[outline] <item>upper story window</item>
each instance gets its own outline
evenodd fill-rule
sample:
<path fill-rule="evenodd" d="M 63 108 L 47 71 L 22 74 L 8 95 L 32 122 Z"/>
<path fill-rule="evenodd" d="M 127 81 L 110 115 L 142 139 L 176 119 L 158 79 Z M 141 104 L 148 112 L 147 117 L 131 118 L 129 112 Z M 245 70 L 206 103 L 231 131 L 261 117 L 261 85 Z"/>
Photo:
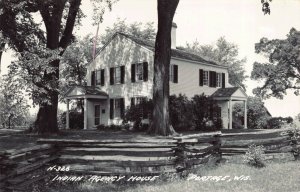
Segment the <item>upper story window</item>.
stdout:
<path fill-rule="evenodd" d="M 120 84 L 121 82 L 121 67 L 116 67 L 115 70 L 115 82 L 116 84 Z"/>
<path fill-rule="evenodd" d="M 144 63 L 140 63 L 132 64 L 131 67 L 131 80 L 132 82 L 143 81 L 148 81 L 148 62 L 142 62 Z"/>
<path fill-rule="evenodd" d="M 203 85 L 204 85 L 208 86 L 209 84 L 209 72 L 207 71 L 203 71 Z"/>
<path fill-rule="evenodd" d="M 110 68 L 110 85 L 119 84 L 124 84 L 125 72 L 125 66 L 121 66 L 117 67 L 114 67 Z"/>
<path fill-rule="evenodd" d="M 143 81 L 143 63 L 138 63 L 140 64 L 136 64 L 136 80 L 139 81 Z"/>
<path fill-rule="evenodd" d="M 178 65 L 171 64 L 170 66 L 169 73 L 169 80 L 174 83 L 178 83 Z"/>
<path fill-rule="evenodd" d="M 225 88 L 225 73 L 218 73 L 215 71 L 208 71 L 201 69 L 199 69 L 199 85 L 202 86 L 216 87 L 220 87 Z"/>

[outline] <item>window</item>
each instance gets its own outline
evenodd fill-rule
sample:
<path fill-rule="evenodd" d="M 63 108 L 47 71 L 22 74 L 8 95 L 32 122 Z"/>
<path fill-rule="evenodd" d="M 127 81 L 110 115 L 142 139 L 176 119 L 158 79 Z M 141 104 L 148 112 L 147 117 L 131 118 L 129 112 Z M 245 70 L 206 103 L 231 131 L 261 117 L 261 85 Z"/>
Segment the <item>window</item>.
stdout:
<path fill-rule="evenodd" d="M 178 83 L 178 65 L 174 65 L 172 64 L 170 65 L 169 76 L 169 80 L 174 83 Z"/>
<path fill-rule="evenodd" d="M 142 81 L 146 81 L 144 82 L 148 81 L 148 62 L 144 62 L 142 63 L 132 64 L 131 67 L 131 81 L 133 82 Z"/>
<path fill-rule="evenodd" d="M 208 86 L 209 84 L 209 72 L 207 71 L 203 71 L 203 85 L 204 85 Z"/>
<path fill-rule="evenodd" d="M 97 70 L 96 73 L 96 85 L 100 85 L 101 83 L 101 70 Z"/>
<path fill-rule="evenodd" d="M 121 117 L 121 103 L 120 99 L 115 99 L 114 104 L 114 116 L 117 117 Z"/>
<path fill-rule="evenodd" d="M 124 111 L 125 107 L 124 102 L 124 98 L 120 98 L 116 99 L 110 99 L 110 119 L 114 119 L 115 117 L 119 118 L 123 118 L 124 116 Z"/>
<path fill-rule="evenodd" d="M 110 74 L 110 85 L 119 84 L 124 84 L 125 68 L 124 64 L 123 66 L 115 67 L 110 68 L 109 72 Z M 104 70 L 103 73 L 104 75 Z M 104 82 L 104 80 L 102 81 Z M 102 84 L 104 85 L 104 83 Z"/>
<path fill-rule="evenodd" d="M 217 73 L 216 76 L 216 86 L 218 87 L 222 87 L 222 73 Z"/>
<path fill-rule="evenodd" d="M 95 120 L 94 118 L 94 123 L 95 125 L 99 125 L 100 123 L 100 105 L 95 105 L 94 108 L 95 111 L 94 112 Z"/>
<path fill-rule="evenodd" d="M 116 84 L 120 84 L 121 82 L 121 67 L 116 67 L 115 70 L 115 82 Z"/>
<path fill-rule="evenodd" d="M 141 63 L 137 64 L 136 65 L 136 77 L 137 81 L 142 81 L 143 79 L 143 64 Z"/>

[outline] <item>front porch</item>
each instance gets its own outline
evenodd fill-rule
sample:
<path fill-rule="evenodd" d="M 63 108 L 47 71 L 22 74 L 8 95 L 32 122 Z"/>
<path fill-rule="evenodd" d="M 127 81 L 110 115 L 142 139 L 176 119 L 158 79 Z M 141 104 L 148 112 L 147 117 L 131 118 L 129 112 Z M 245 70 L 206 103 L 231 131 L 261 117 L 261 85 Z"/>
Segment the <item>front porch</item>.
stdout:
<path fill-rule="evenodd" d="M 66 101 L 67 106 L 66 117 L 66 129 L 70 129 L 70 101 L 73 100 L 77 99 L 81 99 L 83 100 L 84 110 L 84 129 L 88 129 L 89 127 L 93 127 L 100 124 L 105 124 L 104 119 L 106 119 L 105 115 L 107 114 L 108 96 L 108 94 L 96 87 L 92 86 L 73 86 L 67 90 L 64 97 Z"/>
<path fill-rule="evenodd" d="M 244 129 L 247 129 L 247 95 L 241 88 L 237 87 L 231 87 L 227 88 L 221 88 L 216 91 L 212 96 L 214 100 L 218 101 L 218 104 L 221 105 L 222 111 L 222 115 L 223 124 L 224 128 L 231 129 L 233 128 L 233 109 L 232 109 L 235 102 L 243 102 L 244 106 Z"/>

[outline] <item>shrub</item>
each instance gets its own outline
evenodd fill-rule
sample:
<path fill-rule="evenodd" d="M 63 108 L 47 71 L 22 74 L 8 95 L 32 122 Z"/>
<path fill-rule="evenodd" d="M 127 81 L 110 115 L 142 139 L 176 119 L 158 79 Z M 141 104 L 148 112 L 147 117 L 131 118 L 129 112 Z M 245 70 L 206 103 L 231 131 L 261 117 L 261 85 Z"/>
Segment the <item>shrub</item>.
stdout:
<path fill-rule="evenodd" d="M 265 165 L 263 161 L 264 159 L 264 147 L 262 145 L 256 146 L 255 144 L 251 144 L 253 145 L 250 145 L 245 155 L 244 156 L 244 161 L 248 163 L 249 165 L 260 168 L 260 167 L 264 167 Z"/>
<path fill-rule="evenodd" d="M 190 130 L 194 127 L 193 116 L 192 105 L 191 103 L 185 95 L 181 95 L 181 93 L 178 97 L 175 95 L 171 95 L 169 98 L 169 109 L 170 123 L 174 128 L 177 131 L 186 131 Z"/>
<path fill-rule="evenodd" d="M 70 111 L 69 114 L 69 123 L 70 129 L 83 129 L 84 125 L 83 122 L 84 124 L 84 114 L 80 112 L 74 111 Z M 66 127 L 66 112 L 62 112 L 64 113 L 61 113 L 60 117 L 60 121 L 58 122 L 60 122 L 62 127 Z"/>
<path fill-rule="evenodd" d="M 195 124 L 196 129 L 198 130 L 207 131 L 212 131 L 219 130 L 223 127 L 222 125 L 222 121 L 220 113 L 220 108 L 217 104 L 215 100 L 202 94 L 203 95 L 196 95 L 192 98 L 192 102 L 193 120 Z"/>
<path fill-rule="evenodd" d="M 267 128 L 270 129 L 278 129 L 282 128 L 285 124 L 289 124 L 293 123 L 293 118 L 289 117 L 283 118 L 285 117 L 274 117 L 270 119 L 269 119 L 267 123 Z"/>
<path fill-rule="evenodd" d="M 145 98 L 141 103 L 135 105 L 131 105 L 130 107 L 126 109 L 123 121 L 123 124 L 128 124 L 129 122 L 133 122 L 133 129 L 137 131 L 143 131 L 147 130 L 148 126 L 148 123 L 144 123 L 143 119 L 149 119 L 150 122 L 152 118 L 152 114 L 153 106 L 152 100 L 148 100 L 148 102 Z"/>

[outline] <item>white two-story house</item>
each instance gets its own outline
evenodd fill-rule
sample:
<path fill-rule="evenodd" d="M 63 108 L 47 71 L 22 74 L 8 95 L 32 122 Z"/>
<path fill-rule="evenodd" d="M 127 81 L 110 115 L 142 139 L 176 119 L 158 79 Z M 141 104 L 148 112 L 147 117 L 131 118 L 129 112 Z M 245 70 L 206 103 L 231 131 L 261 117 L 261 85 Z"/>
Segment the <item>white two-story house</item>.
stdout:
<path fill-rule="evenodd" d="M 84 129 L 89 129 L 101 124 L 107 125 L 114 124 L 120 124 L 126 108 L 132 104 L 140 102 L 142 98 L 152 98 L 153 81 L 154 49 L 154 43 L 125 34 L 121 33 L 116 33 L 100 50 L 93 61 L 87 66 L 87 86 L 75 86 L 68 90 L 66 94 L 67 104 L 72 99 L 80 98 L 84 99 Z M 228 68 L 211 61 L 206 60 L 197 55 L 176 48 L 176 24 L 173 24 L 172 33 L 172 46 L 170 66 L 170 94 L 184 94 L 189 98 L 203 93 L 216 99 L 221 110 L 221 114 L 224 128 L 232 128 L 232 106 L 234 101 L 243 101 L 246 107 L 247 96 L 242 90 L 237 87 L 232 87 L 228 82 Z M 67 111 L 67 129 L 69 126 L 69 116 Z M 243 125 L 247 127 L 246 117 Z"/>

